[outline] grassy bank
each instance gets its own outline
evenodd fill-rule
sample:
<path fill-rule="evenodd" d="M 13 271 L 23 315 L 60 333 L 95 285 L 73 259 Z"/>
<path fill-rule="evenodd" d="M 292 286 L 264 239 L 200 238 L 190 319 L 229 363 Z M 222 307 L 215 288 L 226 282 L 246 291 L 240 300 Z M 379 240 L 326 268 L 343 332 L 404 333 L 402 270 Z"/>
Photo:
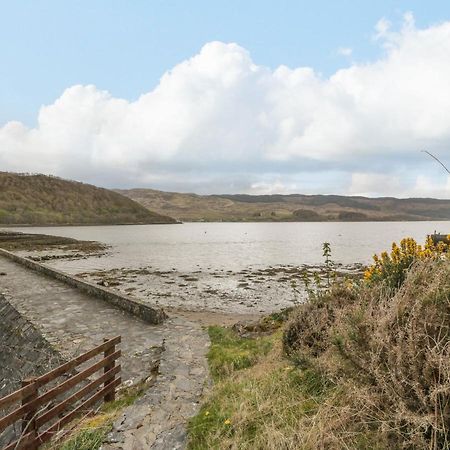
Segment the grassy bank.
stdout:
<path fill-rule="evenodd" d="M 231 330 L 212 327 L 209 330 L 212 342 L 212 350 L 209 354 L 209 361 L 215 384 L 199 413 L 189 424 L 190 443 L 188 448 L 197 450 L 216 449 L 271 449 L 294 448 L 302 431 L 301 422 L 306 427 L 307 419 L 315 414 L 318 406 L 332 388 L 327 381 L 311 370 L 299 371 L 282 353 L 282 333 L 279 331 L 263 338 L 240 338 Z M 227 336 L 226 340 L 220 339 L 223 334 Z"/>
<path fill-rule="evenodd" d="M 392 257 L 386 254 L 375 265 L 365 282 L 339 284 L 312 296 L 310 302 L 297 307 L 281 329 L 267 335 L 243 338 L 230 329 L 209 328 L 212 343 L 209 362 L 215 382 L 199 413 L 189 424 L 190 449 L 350 449 L 450 449 L 449 431 L 450 427 L 450 264 L 444 249 L 429 252 L 406 243 L 403 247 L 394 247 Z M 402 271 L 397 270 L 413 252 L 418 253 Z"/>

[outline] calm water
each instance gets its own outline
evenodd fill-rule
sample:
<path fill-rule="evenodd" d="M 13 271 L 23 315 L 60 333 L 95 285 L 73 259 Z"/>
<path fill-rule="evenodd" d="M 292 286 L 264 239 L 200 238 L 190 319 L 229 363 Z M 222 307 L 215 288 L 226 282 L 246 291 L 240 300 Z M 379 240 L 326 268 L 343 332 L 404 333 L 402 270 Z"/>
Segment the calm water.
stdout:
<path fill-rule="evenodd" d="M 150 266 L 164 270 L 174 268 L 184 272 L 203 268 L 239 270 L 248 267 L 266 267 L 271 265 L 304 264 L 315 264 L 323 262 L 322 243 L 326 241 L 331 243 L 333 259 L 344 264 L 359 262 L 364 263 L 368 262 L 373 254 L 389 248 L 393 241 L 399 241 L 402 237 L 411 236 L 423 243 L 426 235 L 435 230 L 450 234 L 450 222 L 383 222 L 351 223 L 190 223 L 178 225 L 106 226 L 78 227 L 39 227 L 15 228 L 20 231 L 50 234 L 85 240 L 94 240 L 103 242 L 112 246 L 111 255 L 103 258 L 92 258 L 85 260 L 60 262 L 66 270 L 102 269 L 116 267 L 133 267 Z"/>

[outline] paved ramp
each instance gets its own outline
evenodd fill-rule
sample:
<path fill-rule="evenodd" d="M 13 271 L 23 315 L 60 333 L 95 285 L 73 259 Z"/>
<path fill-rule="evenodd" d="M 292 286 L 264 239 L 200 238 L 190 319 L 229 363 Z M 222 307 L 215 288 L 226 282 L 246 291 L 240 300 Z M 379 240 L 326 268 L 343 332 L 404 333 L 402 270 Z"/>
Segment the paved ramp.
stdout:
<path fill-rule="evenodd" d="M 116 434 L 116 448 L 156 448 L 163 449 L 183 448 L 185 443 L 184 424 L 196 411 L 207 375 L 207 365 L 204 356 L 209 343 L 207 336 L 198 324 L 175 318 L 168 319 L 163 325 L 151 325 L 122 311 L 99 299 L 85 294 L 61 281 L 36 273 L 12 261 L 0 256 L 0 279 L 0 290 L 14 307 L 37 327 L 47 339 L 65 356 L 70 357 L 81 353 L 102 342 L 104 337 L 122 336 L 122 379 L 135 382 L 147 378 L 159 364 L 159 373 L 156 382 L 136 407 L 131 407 Z M 136 415 L 140 417 L 139 424 L 131 420 Z"/>
<path fill-rule="evenodd" d="M 62 282 L 36 273 L 0 256 L 0 271 L 7 274 L 0 277 L 0 289 L 15 308 L 36 326 L 49 341 L 65 356 L 70 357 L 81 353 L 102 342 L 104 337 L 111 337 L 122 334 L 122 352 L 123 380 L 138 379 L 148 373 L 155 361 L 155 351 L 162 346 L 163 334 L 166 326 L 151 326 L 97 298 L 89 296 Z"/>

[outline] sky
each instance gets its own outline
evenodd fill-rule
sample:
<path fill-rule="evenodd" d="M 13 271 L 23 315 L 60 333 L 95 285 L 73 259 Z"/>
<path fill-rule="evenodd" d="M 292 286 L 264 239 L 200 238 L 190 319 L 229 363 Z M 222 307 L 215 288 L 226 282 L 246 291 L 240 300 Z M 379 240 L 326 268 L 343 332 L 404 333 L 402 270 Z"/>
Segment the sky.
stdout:
<path fill-rule="evenodd" d="M 0 1 L 0 170 L 47 173 L 112 188 L 147 187 L 173 191 L 207 193 L 320 193 L 352 195 L 450 198 L 450 178 L 442 167 L 420 150 L 428 150 L 450 167 L 450 1 L 299 1 L 210 0 L 206 1 L 136 0 L 128 2 L 115 0 L 66 1 L 34 0 Z"/>

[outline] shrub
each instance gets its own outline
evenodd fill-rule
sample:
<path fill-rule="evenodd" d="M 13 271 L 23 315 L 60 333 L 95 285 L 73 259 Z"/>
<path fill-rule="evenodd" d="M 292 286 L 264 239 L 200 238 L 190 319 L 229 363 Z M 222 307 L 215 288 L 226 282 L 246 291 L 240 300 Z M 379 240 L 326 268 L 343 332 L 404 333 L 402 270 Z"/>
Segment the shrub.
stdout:
<path fill-rule="evenodd" d="M 407 272 L 414 262 L 418 260 L 424 260 L 440 258 L 449 251 L 449 245 L 443 242 L 435 244 L 430 236 L 428 237 L 424 246 L 419 244 L 412 238 L 405 238 L 401 240 L 400 245 L 393 243 L 391 252 L 382 252 L 380 256 L 376 255 L 373 256 L 374 263 L 365 270 L 364 278 L 368 282 L 374 282 L 383 281 L 387 286 L 395 289 L 400 287 L 404 280 Z"/>
<path fill-rule="evenodd" d="M 450 450 L 450 260 L 444 257 L 444 248 L 421 247 L 406 239 L 388 258 L 392 267 L 381 266 L 363 283 L 342 282 L 315 288 L 308 303 L 298 305 L 289 315 L 281 343 L 278 332 L 270 337 L 270 346 L 265 347 L 264 340 L 243 339 L 232 332 L 214 327 L 209 330 L 213 346 L 208 359 L 216 382 L 197 416 L 191 420 L 189 427 L 189 449 L 216 449 L 306 450 L 324 449 L 397 450 Z"/>
<path fill-rule="evenodd" d="M 329 333 L 335 321 L 337 312 L 345 305 L 355 302 L 355 292 L 341 284 L 334 284 L 329 291 L 325 291 L 320 295 L 315 295 L 312 301 L 299 305 L 291 315 L 291 319 L 286 326 L 283 336 L 283 347 L 285 352 L 301 367 L 307 367 L 311 365 L 316 357 L 320 356 L 329 346 L 330 340 Z"/>
<path fill-rule="evenodd" d="M 390 440 L 400 446 L 406 444 L 420 448 L 448 448 L 449 442 L 447 436 L 450 426 L 450 264 L 446 261 L 424 261 L 416 263 L 409 273 L 401 289 L 393 296 L 367 296 L 334 330 L 341 337 L 337 349 L 344 363 L 341 368 L 361 389 L 361 395 L 372 400 L 374 407 L 371 412 L 380 424 L 388 425 Z"/>
<path fill-rule="evenodd" d="M 284 348 L 294 360 L 307 361 L 309 365 L 320 369 L 326 378 L 332 380 L 344 393 L 339 405 L 334 405 L 336 411 L 325 412 L 323 420 L 323 438 L 335 443 L 330 448 L 446 449 L 450 447 L 449 431 L 450 427 L 450 263 L 448 259 L 428 257 L 412 262 L 412 266 L 403 274 L 404 280 L 400 288 L 393 290 L 384 283 L 367 283 L 349 294 L 342 290 L 333 289 L 320 301 L 300 306 L 284 333 Z"/>

